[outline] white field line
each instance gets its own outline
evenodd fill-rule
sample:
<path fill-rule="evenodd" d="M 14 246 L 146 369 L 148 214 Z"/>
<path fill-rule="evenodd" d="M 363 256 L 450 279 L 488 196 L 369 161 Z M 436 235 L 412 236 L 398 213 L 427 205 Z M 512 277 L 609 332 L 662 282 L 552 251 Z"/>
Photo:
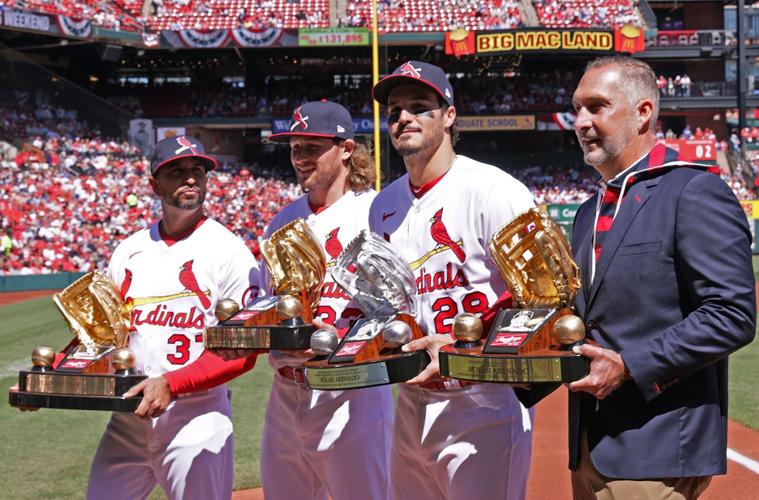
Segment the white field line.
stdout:
<path fill-rule="evenodd" d="M 31 365 L 31 361 L 29 357 L 16 361 L 0 367 L 0 378 L 13 377 L 13 376 L 17 377 L 19 370 L 30 369 Z"/>
<path fill-rule="evenodd" d="M 755 474 L 759 475 L 759 462 L 744 455 L 728 447 L 727 452 L 727 458 L 743 466 L 748 469 Z"/>

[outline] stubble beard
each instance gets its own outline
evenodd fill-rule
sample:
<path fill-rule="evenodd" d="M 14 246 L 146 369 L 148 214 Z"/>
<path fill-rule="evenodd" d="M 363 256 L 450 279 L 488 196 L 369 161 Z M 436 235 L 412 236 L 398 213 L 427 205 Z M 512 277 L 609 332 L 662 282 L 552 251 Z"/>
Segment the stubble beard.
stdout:
<path fill-rule="evenodd" d="M 591 166 L 596 167 L 605 163 L 615 158 L 620 155 L 635 134 L 633 129 L 634 125 L 630 125 L 629 130 L 622 134 L 615 137 L 608 137 L 602 140 L 600 145 L 593 151 L 583 151 L 584 161 Z"/>
<path fill-rule="evenodd" d="M 183 201 L 180 196 L 173 196 L 167 201 L 170 206 L 181 209 L 186 210 L 194 210 L 199 208 L 203 205 L 205 198 L 205 193 L 201 192 L 196 200 Z"/>

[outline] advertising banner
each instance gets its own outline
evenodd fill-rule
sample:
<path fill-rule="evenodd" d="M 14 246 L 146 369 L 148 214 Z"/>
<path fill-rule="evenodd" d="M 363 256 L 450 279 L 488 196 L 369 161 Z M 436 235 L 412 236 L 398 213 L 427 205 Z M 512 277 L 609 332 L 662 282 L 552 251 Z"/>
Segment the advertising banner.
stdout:
<path fill-rule="evenodd" d="M 298 30 L 298 46 L 305 47 L 351 46 L 366 46 L 370 44 L 369 31 L 365 28 L 309 28 Z"/>

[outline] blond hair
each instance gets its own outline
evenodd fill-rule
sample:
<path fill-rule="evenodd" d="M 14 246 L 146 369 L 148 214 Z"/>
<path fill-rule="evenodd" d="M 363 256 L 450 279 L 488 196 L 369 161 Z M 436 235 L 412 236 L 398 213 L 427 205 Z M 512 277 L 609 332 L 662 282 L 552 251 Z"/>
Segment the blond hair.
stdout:
<path fill-rule="evenodd" d="M 373 187 L 376 179 L 376 175 L 374 161 L 371 150 L 366 145 L 356 142 L 355 148 L 348 161 L 348 174 L 347 179 L 348 185 L 353 192 L 360 192 Z"/>

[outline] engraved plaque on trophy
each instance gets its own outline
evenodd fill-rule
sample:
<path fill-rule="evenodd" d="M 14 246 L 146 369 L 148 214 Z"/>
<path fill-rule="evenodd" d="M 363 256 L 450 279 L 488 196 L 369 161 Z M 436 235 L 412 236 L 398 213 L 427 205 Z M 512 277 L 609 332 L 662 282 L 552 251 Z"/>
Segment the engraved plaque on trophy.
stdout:
<path fill-rule="evenodd" d="M 416 284 L 410 267 L 390 244 L 375 234 L 364 230 L 348 245 L 337 260 L 332 276 L 364 313 L 365 318 L 357 321 L 342 339 L 338 339 L 334 331 L 318 330 L 312 338 L 311 347 L 319 356 L 305 363 L 302 369 L 306 385 L 312 389 L 341 390 L 404 382 L 416 376 L 430 362 L 426 351 L 402 352 L 401 347 L 412 340 L 423 337 L 423 333 L 414 319 L 415 309 Z"/>
<path fill-rule="evenodd" d="M 216 315 L 219 320 L 217 325 L 205 328 L 204 344 L 207 349 L 250 349 L 301 350 L 308 349 L 311 336 L 315 329 L 312 323 L 315 310 L 319 303 L 322 283 L 326 272 L 326 261 L 319 240 L 303 219 L 296 219 L 273 233 L 270 238 L 262 243 L 261 250 L 266 266 L 271 275 L 271 285 L 274 295 L 257 298 L 241 307 L 231 299 L 223 299 L 217 304 Z"/>
<path fill-rule="evenodd" d="M 572 353 L 571 346 L 584 342 L 584 324 L 570 309 L 580 285 L 578 268 L 572 259 L 568 244 L 560 229 L 546 213 L 535 208 L 517 217 L 496 233 L 490 245 L 492 255 L 502 276 L 509 286 L 516 308 L 500 310 L 484 342 L 481 338 L 482 326 L 478 318 L 468 314 L 457 316 L 453 329 L 457 342 L 440 350 L 440 375 L 465 380 L 510 383 L 543 383 L 570 382 L 584 377 L 589 372 L 589 359 Z"/>
<path fill-rule="evenodd" d="M 135 355 L 127 349 L 129 330 L 129 321 L 125 306 L 117 289 L 103 273 L 96 271 L 87 274 L 53 297 L 54 302 L 63 315 L 76 337 L 66 349 L 60 362 L 54 366 L 56 354 L 52 348 L 40 345 L 32 351 L 33 369 L 19 372 L 18 391 L 9 392 L 9 402 L 13 406 L 88 410 L 135 411 L 142 397 L 123 398 L 123 394 L 146 377 L 134 373 Z"/>

